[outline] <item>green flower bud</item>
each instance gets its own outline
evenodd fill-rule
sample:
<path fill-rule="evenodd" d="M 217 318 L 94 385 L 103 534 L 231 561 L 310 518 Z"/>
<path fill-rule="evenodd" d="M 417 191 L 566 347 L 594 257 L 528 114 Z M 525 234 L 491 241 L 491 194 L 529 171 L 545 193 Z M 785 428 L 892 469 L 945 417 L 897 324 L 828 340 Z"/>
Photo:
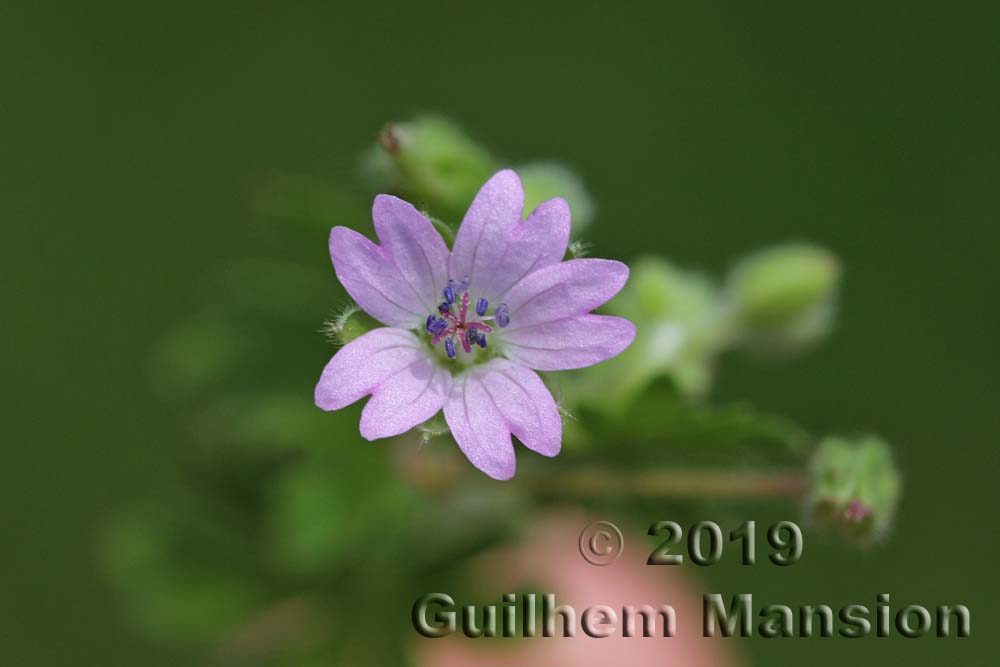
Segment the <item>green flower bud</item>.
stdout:
<path fill-rule="evenodd" d="M 568 168 L 558 163 L 533 163 L 516 168 L 522 182 L 525 194 L 524 213 L 526 217 L 538 204 L 556 197 L 561 197 L 568 202 L 572 216 L 572 228 L 574 234 L 579 234 L 592 222 L 595 212 L 594 203 L 580 178 Z"/>
<path fill-rule="evenodd" d="M 623 290 L 608 306 L 608 313 L 628 318 L 636 324 L 637 334 L 634 343 L 618 357 L 581 372 L 581 382 L 568 389 L 576 394 L 570 397 L 610 408 L 624 403 L 658 377 L 669 376 L 683 395 L 702 395 L 708 390 L 712 379 L 712 361 L 722 342 L 717 324 L 717 300 L 715 287 L 704 276 L 679 269 L 660 258 L 649 257 L 633 262 L 629 281 Z"/>
<path fill-rule="evenodd" d="M 367 157 L 365 166 L 380 191 L 395 191 L 418 206 L 425 205 L 431 212 L 457 220 L 461 217 L 483 183 L 498 169 L 491 155 L 450 121 L 437 117 L 422 117 L 406 123 L 391 123 L 383 129 L 378 143 Z"/>
<path fill-rule="evenodd" d="M 815 456 L 812 472 L 812 489 L 807 502 L 810 515 L 820 524 L 859 544 L 868 544 L 883 536 L 891 525 L 901 490 L 900 476 L 892 458 L 889 446 L 876 436 L 868 436 L 856 441 L 835 437 L 827 437 L 821 444 Z"/>
<path fill-rule="evenodd" d="M 770 348 L 800 348 L 819 339 L 828 332 L 833 318 L 836 294 L 842 271 L 836 257 L 821 247 L 802 243 L 791 243 L 763 250 L 743 260 L 729 273 L 726 288 L 734 329 L 747 342 Z"/>
<path fill-rule="evenodd" d="M 323 331 L 331 342 L 338 345 L 345 345 L 366 333 L 381 325 L 356 305 L 351 303 L 331 319 L 324 324 Z"/>

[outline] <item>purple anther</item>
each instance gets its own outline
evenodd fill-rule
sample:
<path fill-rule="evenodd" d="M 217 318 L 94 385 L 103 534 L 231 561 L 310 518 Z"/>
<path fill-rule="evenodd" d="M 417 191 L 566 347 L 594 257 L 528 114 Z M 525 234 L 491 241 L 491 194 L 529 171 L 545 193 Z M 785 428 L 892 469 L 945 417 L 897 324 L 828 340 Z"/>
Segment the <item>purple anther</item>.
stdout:
<path fill-rule="evenodd" d="M 501 328 L 506 327 L 510 321 L 510 315 L 509 308 L 506 303 L 501 303 L 495 308 L 494 316 L 496 324 Z"/>
<path fill-rule="evenodd" d="M 488 300 L 485 298 L 479 298 L 476 305 L 476 313 L 481 317 L 485 315 L 487 311 L 488 307 Z"/>
<path fill-rule="evenodd" d="M 455 344 L 453 338 L 448 337 L 445 341 L 445 347 L 447 354 L 449 358 L 455 358 L 457 353 Z"/>
<path fill-rule="evenodd" d="M 428 328 L 429 333 L 434 335 L 438 335 L 444 332 L 448 327 L 447 321 L 441 318 L 436 318 L 431 324 Z"/>

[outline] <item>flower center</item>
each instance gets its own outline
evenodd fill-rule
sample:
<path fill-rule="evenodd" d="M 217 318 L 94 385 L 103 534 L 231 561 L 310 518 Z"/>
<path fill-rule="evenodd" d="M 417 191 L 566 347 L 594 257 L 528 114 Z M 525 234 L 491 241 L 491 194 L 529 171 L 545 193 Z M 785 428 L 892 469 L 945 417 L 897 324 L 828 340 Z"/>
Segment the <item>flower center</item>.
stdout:
<path fill-rule="evenodd" d="M 449 279 L 448 284 L 442 291 L 444 299 L 439 305 L 437 313 L 430 314 L 426 321 L 426 329 L 431 338 L 431 345 L 437 345 L 443 341 L 448 358 L 456 358 L 459 344 L 466 354 L 472 354 L 475 345 L 484 350 L 487 346 L 487 335 L 493 332 L 495 328 L 486 322 L 492 322 L 496 327 L 504 328 L 510 323 L 509 307 L 504 303 L 498 303 L 492 313 L 488 312 L 490 305 L 486 298 L 476 299 L 474 311 L 470 312 L 469 278 L 465 277 L 461 280 Z"/>

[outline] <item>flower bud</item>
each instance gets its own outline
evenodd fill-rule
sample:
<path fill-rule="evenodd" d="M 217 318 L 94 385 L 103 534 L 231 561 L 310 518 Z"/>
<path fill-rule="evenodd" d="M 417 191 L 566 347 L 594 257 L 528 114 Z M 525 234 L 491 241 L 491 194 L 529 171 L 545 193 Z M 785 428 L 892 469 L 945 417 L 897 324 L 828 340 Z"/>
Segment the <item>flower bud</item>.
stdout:
<path fill-rule="evenodd" d="M 581 233 L 593 220 L 595 212 L 594 203 L 580 178 L 568 168 L 558 163 L 531 163 L 517 168 L 525 193 L 524 213 L 526 217 L 538 204 L 553 198 L 560 197 L 566 200 L 570 207 L 572 218 L 572 230 L 574 235 Z"/>
<path fill-rule="evenodd" d="M 582 372 L 581 381 L 574 389 L 582 400 L 594 399 L 594 404 L 609 408 L 627 401 L 658 377 L 669 376 L 681 394 L 690 396 L 704 394 L 709 388 L 712 378 L 712 361 L 721 341 L 716 321 L 717 309 L 716 289 L 704 276 L 677 268 L 660 258 L 648 256 L 632 264 L 629 282 L 618 296 L 608 304 L 607 310 L 610 314 L 624 317 L 636 323 L 637 333 L 634 343 L 617 357 Z"/>
<path fill-rule="evenodd" d="M 726 287 L 728 302 L 736 333 L 749 343 L 768 348 L 798 349 L 821 338 L 829 330 L 834 314 L 836 294 L 841 274 L 839 262 L 830 252 L 818 246 L 801 243 L 790 243 L 763 250 L 743 260 L 730 272 Z"/>
<path fill-rule="evenodd" d="M 365 165 L 379 191 L 393 191 L 418 205 L 425 206 L 433 213 L 456 221 L 463 214 L 482 184 L 496 171 L 497 167 L 491 155 L 450 121 L 437 117 L 421 117 L 409 122 L 388 124 L 382 131 L 378 143 L 367 157 Z"/>
<path fill-rule="evenodd" d="M 812 489 L 807 502 L 809 513 L 816 522 L 859 544 L 868 544 L 883 536 L 891 524 L 900 493 L 901 482 L 888 445 L 875 436 L 867 436 L 855 441 L 837 437 L 828 437 L 821 443 L 813 461 L 812 478 Z"/>

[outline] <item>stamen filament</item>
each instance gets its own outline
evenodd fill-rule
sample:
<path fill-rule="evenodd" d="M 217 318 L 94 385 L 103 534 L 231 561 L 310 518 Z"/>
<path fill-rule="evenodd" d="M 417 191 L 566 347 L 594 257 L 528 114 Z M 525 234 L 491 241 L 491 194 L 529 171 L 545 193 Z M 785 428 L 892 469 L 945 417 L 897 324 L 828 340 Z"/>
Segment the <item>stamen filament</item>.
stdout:
<path fill-rule="evenodd" d="M 484 350 L 488 346 L 486 334 L 493 333 L 496 327 L 506 327 L 510 320 L 509 307 L 504 303 L 499 303 L 491 315 L 487 315 L 489 304 L 487 299 L 481 297 L 473 301 L 469 292 L 469 282 L 467 277 L 460 281 L 449 278 L 448 285 L 441 290 L 445 300 L 438 305 L 437 314 L 432 313 L 426 319 L 426 330 L 431 336 L 431 344 L 436 345 L 443 341 L 448 358 L 456 359 L 459 343 L 466 354 L 471 354 L 475 345 Z M 474 313 L 472 321 L 468 320 L 470 313 L 469 304 L 474 303 Z"/>

